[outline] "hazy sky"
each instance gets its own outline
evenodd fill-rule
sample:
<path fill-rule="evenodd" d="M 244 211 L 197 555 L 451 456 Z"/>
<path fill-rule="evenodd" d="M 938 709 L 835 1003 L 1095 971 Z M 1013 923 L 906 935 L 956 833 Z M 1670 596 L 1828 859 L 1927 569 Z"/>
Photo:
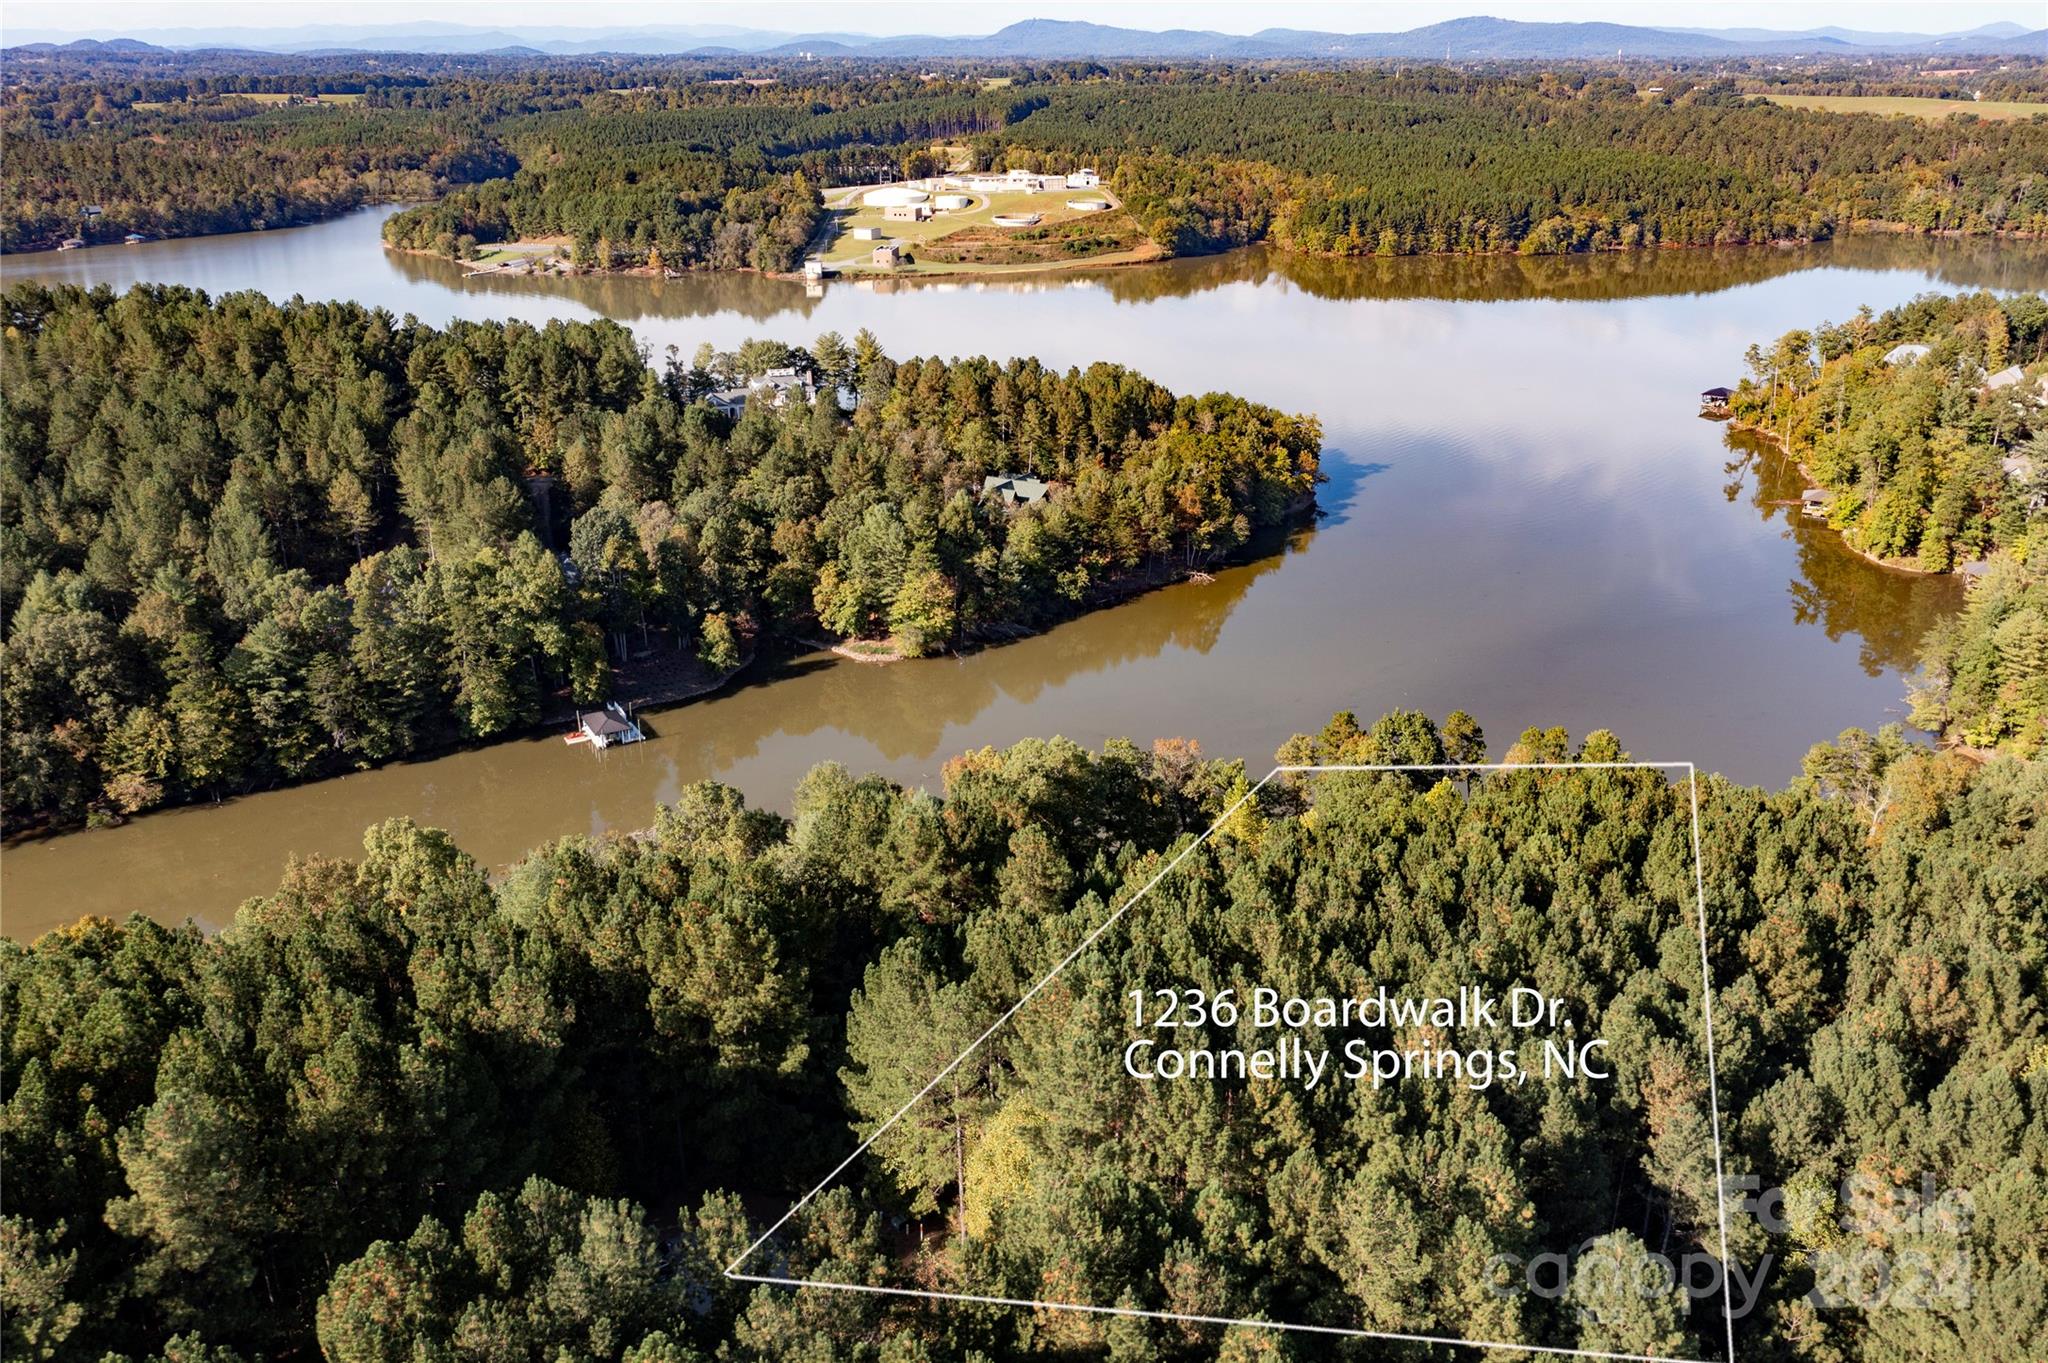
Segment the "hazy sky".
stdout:
<path fill-rule="evenodd" d="M 651 24 L 721 24 L 790 31 L 984 33 L 1031 16 L 1076 19 L 1144 28 L 1193 27 L 1240 33 L 1275 26 L 1344 31 L 1398 31 L 1465 15 L 1490 14 L 1527 20 L 1604 21 L 1634 24 L 1795 29 L 1831 25 L 1878 31 L 1954 31 L 2001 20 L 2041 28 L 2048 19 L 2041 0 L 2008 3 L 1997 0 L 1774 0 L 1638 0 L 1634 3 L 1564 0 L 1477 0 L 1461 4 L 1424 0 L 1386 0 L 1380 3 L 1312 3 L 1291 1 L 1162 3 L 1157 0 L 1044 0 L 1034 4 L 1001 0 L 946 0 L 942 3 L 756 0 L 752 3 L 658 3 L 618 0 L 564 6 L 557 0 L 375 0 L 317 5 L 239 0 L 120 0 L 85 5 L 72 0 L 9 0 L 0 29 L 51 29 L 99 35 L 190 27 L 292 27 L 316 23 L 393 24 L 430 20 L 488 26 L 520 25 L 603 29 Z"/>

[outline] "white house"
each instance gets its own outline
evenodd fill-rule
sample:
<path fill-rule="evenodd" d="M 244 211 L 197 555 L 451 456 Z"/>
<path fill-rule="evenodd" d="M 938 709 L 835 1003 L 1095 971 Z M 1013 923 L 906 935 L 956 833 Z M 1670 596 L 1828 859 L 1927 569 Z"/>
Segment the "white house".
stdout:
<path fill-rule="evenodd" d="M 771 394 L 773 406 L 780 407 L 793 396 L 800 396 L 805 401 L 809 401 L 815 396 L 815 384 L 808 375 L 791 366 L 771 369 L 749 380 L 747 387 L 751 391 Z"/>

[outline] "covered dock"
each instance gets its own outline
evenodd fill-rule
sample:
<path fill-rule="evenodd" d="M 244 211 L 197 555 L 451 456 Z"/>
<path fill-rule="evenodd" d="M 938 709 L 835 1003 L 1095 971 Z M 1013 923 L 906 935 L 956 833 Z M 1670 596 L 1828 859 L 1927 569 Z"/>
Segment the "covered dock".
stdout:
<path fill-rule="evenodd" d="M 604 707 L 579 712 L 577 726 L 565 739 L 571 743 L 589 743 L 594 749 L 602 750 L 612 745 L 643 741 L 645 735 L 628 713 L 617 702 L 608 702 Z"/>

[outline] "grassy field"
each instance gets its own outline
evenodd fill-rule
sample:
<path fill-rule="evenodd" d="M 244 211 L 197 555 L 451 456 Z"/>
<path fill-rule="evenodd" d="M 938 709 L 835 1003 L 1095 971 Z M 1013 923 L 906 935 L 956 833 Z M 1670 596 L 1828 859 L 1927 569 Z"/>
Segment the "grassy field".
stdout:
<path fill-rule="evenodd" d="M 2048 104 L 2011 101 L 1970 101 L 1939 99 L 1927 97 L 1782 95 L 1760 96 L 1783 106 L 1843 113 L 1872 113 L 1887 116 L 1906 116 L 1929 119 L 1947 117 L 1965 113 L 1992 120 L 2022 119 L 2048 114 Z"/>
<path fill-rule="evenodd" d="M 492 244 L 479 247 L 474 264 L 501 264 L 538 257 L 551 257 L 571 244 L 568 237 L 554 237 Z"/>
<path fill-rule="evenodd" d="M 1116 203 L 1106 191 L 1056 188 L 1043 193 L 1014 192 L 972 193 L 969 209 L 938 213 L 923 222 L 888 221 L 880 208 L 869 208 L 861 203 L 862 189 L 828 198 L 833 238 L 822 254 L 829 265 L 850 268 L 865 267 L 877 242 L 855 240 L 850 233 L 854 227 L 871 226 L 882 229 L 883 239 L 906 247 L 915 258 L 920 248 L 959 233 L 972 241 L 986 241 L 1006 232 L 1033 233 L 1086 217 L 1104 223 L 1103 238 L 1118 236 L 1128 220 L 1119 207 L 1097 214 L 1083 214 L 1066 206 L 1069 199 L 1099 199 Z M 1033 229 L 1004 229 L 993 226 L 994 215 L 1017 212 L 1039 213 L 1043 221 Z M 972 261 L 948 261 L 955 268 Z M 1005 259 L 999 263 L 1023 263 L 1019 260 Z M 971 256 L 976 252 L 952 252 Z"/>
<path fill-rule="evenodd" d="M 341 105 L 360 103 L 365 97 L 361 92 L 325 94 L 314 96 L 297 96 L 304 104 Z M 295 97 L 282 93 L 225 93 L 222 98 L 235 99 L 266 105 L 284 105 Z M 160 110 L 172 107 L 172 101 L 137 101 L 131 107 L 140 111 Z"/>

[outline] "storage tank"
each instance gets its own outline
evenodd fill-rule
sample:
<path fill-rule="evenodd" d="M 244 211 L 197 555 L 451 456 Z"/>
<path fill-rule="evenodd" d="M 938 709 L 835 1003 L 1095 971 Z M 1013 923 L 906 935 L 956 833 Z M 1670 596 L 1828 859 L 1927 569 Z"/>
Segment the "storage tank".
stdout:
<path fill-rule="evenodd" d="M 958 193 L 942 193 L 933 200 L 936 209 L 950 211 L 964 210 L 970 207 L 972 200 L 969 195 Z"/>
<path fill-rule="evenodd" d="M 926 191 L 905 186 L 887 186 L 866 192 L 863 198 L 864 204 L 871 207 L 911 206 L 926 203 L 930 196 Z"/>

